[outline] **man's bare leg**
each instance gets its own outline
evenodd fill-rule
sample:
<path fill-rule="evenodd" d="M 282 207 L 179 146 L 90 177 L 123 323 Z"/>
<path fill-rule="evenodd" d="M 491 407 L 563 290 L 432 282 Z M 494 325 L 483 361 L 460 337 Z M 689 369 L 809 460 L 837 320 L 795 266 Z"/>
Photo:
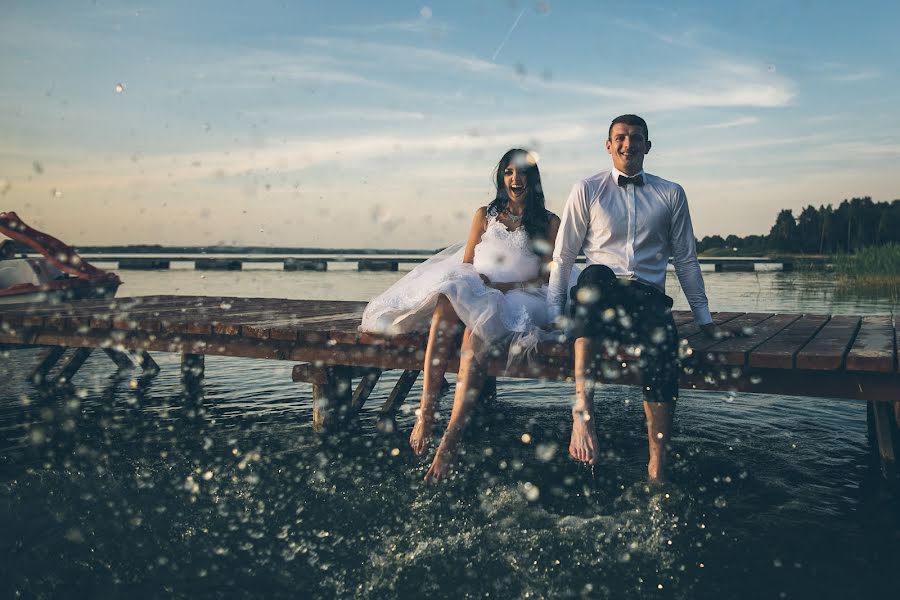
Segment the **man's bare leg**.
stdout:
<path fill-rule="evenodd" d="M 441 441 L 431 465 L 424 478 L 426 482 L 431 483 L 438 482 L 448 477 L 455 463 L 456 453 L 461 436 L 468 422 L 485 380 L 485 374 L 474 358 L 472 347 L 470 330 L 466 329 L 463 338 L 461 350 L 460 366 L 456 384 L 453 407 L 446 432 Z"/>
<path fill-rule="evenodd" d="M 423 369 L 424 374 L 422 395 L 415 424 L 410 436 L 409 443 L 414 453 L 419 456 L 425 455 L 430 445 L 432 431 L 437 404 L 447 366 L 448 359 L 456 337 L 457 328 L 460 323 L 459 319 L 447 297 L 441 294 L 433 314 L 425 354 Z"/>
<path fill-rule="evenodd" d="M 648 479 L 652 482 L 661 482 L 667 480 L 667 462 L 666 447 L 669 442 L 675 410 L 675 402 L 650 402 L 644 401 L 644 409 L 647 421 L 649 448 Z"/>
<path fill-rule="evenodd" d="M 581 337 L 575 340 L 574 345 L 575 380 L 576 387 L 575 398 L 572 411 L 573 417 L 573 425 L 569 449 L 570 455 L 578 461 L 593 465 L 597 463 L 597 455 L 598 443 L 594 418 L 594 391 L 596 383 L 596 367 L 595 344 L 591 338 Z"/>

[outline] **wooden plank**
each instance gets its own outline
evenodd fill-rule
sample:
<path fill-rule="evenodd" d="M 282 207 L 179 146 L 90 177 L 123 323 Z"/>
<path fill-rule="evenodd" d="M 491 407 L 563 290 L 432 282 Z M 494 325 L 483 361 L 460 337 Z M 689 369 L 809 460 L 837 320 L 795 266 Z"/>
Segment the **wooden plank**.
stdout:
<path fill-rule="evenodd" d="M 729 324 L 736 319 L 745 315 L 747 313 L 739 312 L 718 312 L 712 314 L 713 322 L 719 327 L 723 327 Z M 682 326 L 678 326 L 678 332 L 681 339 L 688 339 L 693 336 L 702 335 L 699 327 L 692 319 Z"/>
<path fill-rule="evenodd" d="M 752 350 L 783 330 L 798 319 L 800 315 L 777 314 L 749 328 L 745 335 L 723 340 L 706 351 L 713 355 L 715 361 L 721 364 L 737 366 L 746 366 L 749 354 Z"/>
<path fill-rule="evenodd" d="M 720 331 L 725 334 L 733 333 L 737 335 L 746 335 L 761 323 L 773 316 L 771 313 L 746 313 L 746 314 L 727 321 L 720 327 Z M 687 338 L 692 352 L 696 357 L 698 353 L 705 353 L 730 338 L 716 339 L 710 338 L 701 333 L 696 333 Z"/>
<path fill-rule="evenodd" d="M 827 315 L 805 315 L 750 352 L 748 365 L 757 367 L 791 369 L 795 367 L 797 354 L 831 318 Z"/>
<path fill-rule="evenodd" d="M 891 316 L 864 316 L 862 321 L 860 329 L 846 359 L 846 370 L 854 371 L 892 372 L 896 370 L 897 361 L 896 357 L 895 336 L 893 320 Z"/>
<path fill-rule="evenodd" d="M 831 318 L 819 331 L 816 336 L 805 345 L 798 353 L 796 359 L 796 368 L 800 369 L 821 370 L 839 370 L 843 368 L 845 358 L 861 322 L 861 318 L 856 316 L 842 316 L 838 315 Z"/>
<path fill-rule="evenodd" d="M 202 354 L 310 362 L 325 365 L 346 365 L 371 368 L 419 370 L 424 358 L 424 352 L 385 347 L 350 345 L 308 345 L 270 340 L 266 341 L 212 336 L 167 335 L 136 332 L 124 332 L 118 343 L 131 350 Z M 747 368 L 740 376 L 723 381 L 714 378 L 706 380 L 702 369 L 694 369 L 682 375 L 681 386 L 686 389 L 710 389 L 883 401 L 893 401 L 900 397 L 900 377 L 895 373 L 791 370 Z M 505 359 L 493 361 L 487 368 L 488 375 L 511 377 L 532 377 L 550 380 L 572 380 L 572 364 L 570 358 L 542 357 L 538 373 L 524 367 L 507 370 Z M 67 333 L 50 333 L 33 335 L 29 343 L 48 346 L 101 347 L 109 341 L 105 332 Z M 25 334 L 13 336 L 0 331 L 0 343 L 23 343 Z M 448 372 L 457 372 L 458 360 L 452 356 L 448 363 Z M 614 383 L 631 384 L 639 382 L 620 378 Z"/>

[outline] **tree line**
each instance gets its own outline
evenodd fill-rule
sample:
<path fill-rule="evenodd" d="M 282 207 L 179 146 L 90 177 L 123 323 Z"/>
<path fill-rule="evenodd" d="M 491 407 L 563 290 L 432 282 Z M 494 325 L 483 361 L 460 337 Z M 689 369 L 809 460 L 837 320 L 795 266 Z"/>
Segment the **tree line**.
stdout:
<path fill-rule="evenodd" d="M 890 243 L 900 243 L 900 200 L 873 202 L 869 196 L 842 201 L 836 208 L 831 205 L 815 207 L 811 205 L 805 207 L 796 218 L 791 209 L 780 210 L 768 235 L 750 235 L 743 237 L 732 235 L 723 238 L 719 235 L 707 236 L 697 242 L 698 252 L 721 248 L 734 249 L 743 253 L 763 254 L 773 252 L 807 253 L 812 254 L 851 253 L 862 248 Z"/>

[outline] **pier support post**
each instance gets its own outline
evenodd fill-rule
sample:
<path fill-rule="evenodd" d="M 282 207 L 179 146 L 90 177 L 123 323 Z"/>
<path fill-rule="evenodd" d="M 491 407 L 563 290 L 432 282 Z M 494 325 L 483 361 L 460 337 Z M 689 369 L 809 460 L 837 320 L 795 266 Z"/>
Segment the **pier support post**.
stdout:
<path fill-rule="evenodd" d="M 182 385 L 186 388 L 193 388 L 199 386 L 203 379 L 205 368 L 205 356 L 200 354 L 183 353 L 181 363 L 181 377 Z"/>
<path fill-rule="evenodd" d="M 395 421 L 396 412 L 405 400 L 409 392 L 421 372 L 417 370 L 404 370 L 387 399 L 382 406 L 377 417 L 376 426 L 378 430 L 387 433 L 393 432 L 396 428 Z"/>
<path fill-rule="evenodd" d="M 868 401 L 868 415 L 870 419 L 870 431 L 874 436 L 880 461 L 882 475 L 890 481 L 894 481 L 897 476 L 897 447 L 900 443 L 900 403 L 896 403 L 881 401 Z"/>
<path fill-rule="evenodd" d="M 352 397 L 350 409 L 351 416 L 357 415 L 370 395 L 381 376 L 382 369 L 373 368 L 362 374 L 360 381 L 355 390 Z"/>
<path fill-rule="evenodd" d="M 44 357 L 38 366 L 29 375 L 28 380 L 36 385 L 41 385 L 45 382 L 50 371 L 63 355 L 66 349 L 65 347 L 52 347 Z"/>
<path fill-rule="evenodd" d="M 348 416 L 352 400 L 351 377 L 353 368 L 345 366 L 330 366 L 321 368 L 321 375 L 318 382 L 313 382 L 313 426 L 316 431 L 323 431 L 333 429 Z"/>
<path fill-rule="evenodd" d="M 146 350 L 141 350 L 138 354 L 138 363 L 141 367 L 144 375 L 154 376 L 160 372 L 160 367 Z"/>
<path fill-rule="evenodd" d="M 54 381 L 57 384 L 64 384 L 71 381 L 74 376 L 83 365 L 94 350 L 93 348 L 77 348 L 71 356 L 66 361 Z"/>
<path fill-rule="evenodd" d="M 134 363 L 125 353 L 109 348 L 103 348 L 104 352 L 117 366 L 121 370 L 134 368 Z"/>

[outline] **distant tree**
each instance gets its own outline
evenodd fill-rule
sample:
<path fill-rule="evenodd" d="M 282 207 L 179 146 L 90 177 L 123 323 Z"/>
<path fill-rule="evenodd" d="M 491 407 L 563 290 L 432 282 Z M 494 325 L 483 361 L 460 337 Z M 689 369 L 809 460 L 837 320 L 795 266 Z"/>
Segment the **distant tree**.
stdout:
<path fill-rule="evenodd" d="M 797 224 L 791 210 L 786 208 L 778 214 L 775 225 L 772 228 L 769 235 L 769 247 L 774 250 L 782 252 L 792 252 L 797 250 L 799 246 L 799 238 Z"/>
<path fill-rule="evenodd" d="M 799 242 L 799 249 L 801 252 L 808 253 L 816 252 L 819 248 L 821 235 L 821 218 L 819 212 L 812 206 L 810 205 L 803 209 L 797 220 L 797 226 Z"/>
<path fill-rule="evenodd" d="M 743 242 L 743 238 L 733 234 L 727 236 L 724 241 L 725 247 L 730 248 L 743 248 L 744 244 Z"/>

